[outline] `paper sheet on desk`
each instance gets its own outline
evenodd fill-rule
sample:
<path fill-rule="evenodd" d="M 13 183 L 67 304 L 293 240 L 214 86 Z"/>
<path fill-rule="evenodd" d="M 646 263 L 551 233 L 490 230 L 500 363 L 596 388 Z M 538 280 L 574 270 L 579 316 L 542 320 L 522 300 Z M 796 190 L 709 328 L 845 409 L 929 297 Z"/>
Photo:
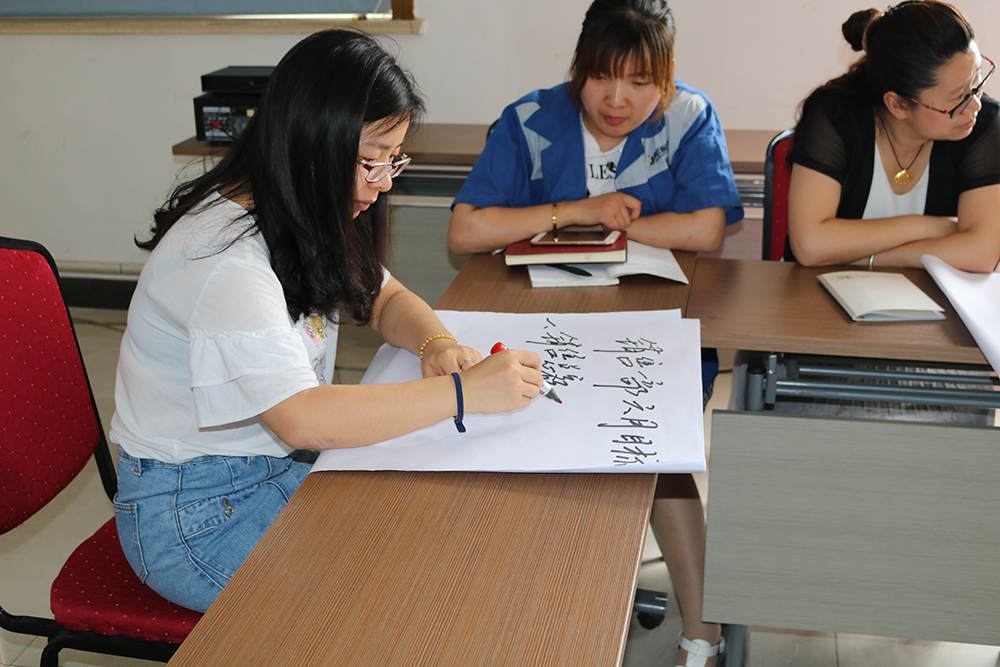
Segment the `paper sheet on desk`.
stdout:
<path fill-rule="evenodd" d="M 623 263 L 582 264 L 577 266 L 593 275 L 581 276 L 570 273 L 563 269 L 538 264 L 527 266 L 533 288 L 562 287 L 618 285 L 620 276 L 628 275 L 647 274 L 686 284 L 690 284 L 688 280 L 672 252 L 668 249 L 658 248 L 639 243 L 630 239 L 627 243 L 627 261 Z"/>
<path fill-rule="evenodd" d="M 438 311 L 443 323 L 460 341 L 485 353 L 499 340 L 511 347 L 538 351 L 542 356 L 546 378 L 562 398 L 562 405 L 539 396 L 525 409 L 507 415 L 465 415 L 466 434 L 458 434 L 452 419 L 394 440 L 366 447 L 323 451 L 312 470 L 506 471 L 511 472 L 696 472 L 705 470 L 700 371 L 700 328 L 697 320 L 682 320 L 679 311 L 658 311 L 575 314 L 517 314 Z M 405 350 L 382 346 L 362 380 L 363 384 L 409 381 L 420 377 L 419 359 Z"/>
<path fill-rule="evenodd" d="M 922 255 L 921 262 L 950 301 L 995 371 L 1000 373 L 1000 274 L 996 273 L 983 274 L 966 272 L 954 268 L 942 260 L 931 255 Z"/>

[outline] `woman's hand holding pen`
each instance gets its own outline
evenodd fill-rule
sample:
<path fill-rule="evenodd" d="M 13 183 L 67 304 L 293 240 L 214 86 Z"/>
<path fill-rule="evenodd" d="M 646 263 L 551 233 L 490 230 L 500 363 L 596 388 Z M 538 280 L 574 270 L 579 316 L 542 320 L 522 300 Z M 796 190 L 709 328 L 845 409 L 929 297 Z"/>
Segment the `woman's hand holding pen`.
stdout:
<path fill-rule="evenodd" d="M 541 373 L 541 358 L 537 353 L 518 350 L 507 350 L 491 355 L 485 360 L 475 349 L 458 344 L 449 337 L 439 337 L 426 344 L 421 364 L 423 377 L 427 378 L 460 372 L 464 403 L 464 412 L 469 413 L 487 413 L 508 412 L 525 407 L 539 394 L 543 381 Z"/>
<path fill-rule="evenodd" d="M 472 366 L 467 364 L 461 375 L 465 405 L 465 412 L 482 414 L 508 412 L 526 407 L 539 394 L 543 379 L 541 372 L 541 358 L 537 353 L 520 350 L 506 350 L 489 356 Z"/>

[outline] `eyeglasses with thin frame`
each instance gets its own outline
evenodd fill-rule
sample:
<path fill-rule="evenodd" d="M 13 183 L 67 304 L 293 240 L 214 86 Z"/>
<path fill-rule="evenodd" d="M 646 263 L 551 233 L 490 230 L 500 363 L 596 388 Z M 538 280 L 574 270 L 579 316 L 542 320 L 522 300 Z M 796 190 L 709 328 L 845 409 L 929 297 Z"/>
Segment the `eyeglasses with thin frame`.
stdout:
<path fill-rule="evenodd" d="M 995 63 L 989 58 L 982 56 L 983 59 L 990 63 L 991 67 L 989 71 L 978 85 L 971 90 L 955 107 L 950 110 L 941 110 L 914 99 L 910 100 L 928 109 L 947 115 L 951 118 L 954 118 L 956 114 L 961 114 L 969 105 L 973 97 L 980 98 L 983 92 L 983 88 L 993 73 L 996 67 Z"/>
<path fill-rule="evenodd" d="M 366 170 L 365 180 L 370 183 L 378 182 L 387 176 L 394 178 L 399 175 L 411 161 L 410 157 L 404 154 L 400 154 L 393 157 L 391 162 L 377 162 L 370 159 L 358 157 L 357 160 L 358 164 Z"/>

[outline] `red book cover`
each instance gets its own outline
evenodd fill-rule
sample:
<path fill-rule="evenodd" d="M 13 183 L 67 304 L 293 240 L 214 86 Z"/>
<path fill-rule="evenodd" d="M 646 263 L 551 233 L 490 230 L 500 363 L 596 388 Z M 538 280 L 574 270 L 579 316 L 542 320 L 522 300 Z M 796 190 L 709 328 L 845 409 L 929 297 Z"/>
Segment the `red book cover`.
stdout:
<path fill-rule="evenodd" d="M 547 264 L 564 263 L 618 263 L 626 261 L 627 234 L 623 230 L 616 241 L 609 245 L 551 245 L 532 245 L 529 238 L 510 244 L 505 251 L 505 261 L 507 265 Z"/>

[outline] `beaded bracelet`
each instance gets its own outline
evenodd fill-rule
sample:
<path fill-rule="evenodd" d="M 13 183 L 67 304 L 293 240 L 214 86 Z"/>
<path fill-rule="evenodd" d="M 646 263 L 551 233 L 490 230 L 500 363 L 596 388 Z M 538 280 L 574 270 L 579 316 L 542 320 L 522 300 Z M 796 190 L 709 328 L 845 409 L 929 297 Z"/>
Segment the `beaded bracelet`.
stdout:
<path fill-rule="evenodd" d="M 454 420 L 457 430 L 461 433 L 466 433 L 466 428 L 463 423 L 464 415 L 464 397 L 459 373 L 453 372 L 451 374 L 454 379 L 456 389 L 457 405 L 457 415 Z"/>
<path fill-rule="evenodd" d="M 434 340 L 442 338 L 446 338 L 451 339 L 457 346 L 458 342 L 453 335 L 446 333 L 442 334 L 437 334 L 430 337 L 424 341 L 420 348 L 419 353 L 419 357 L 422 361 L 423 354 L 425 349 L 428 344 Z"/>

